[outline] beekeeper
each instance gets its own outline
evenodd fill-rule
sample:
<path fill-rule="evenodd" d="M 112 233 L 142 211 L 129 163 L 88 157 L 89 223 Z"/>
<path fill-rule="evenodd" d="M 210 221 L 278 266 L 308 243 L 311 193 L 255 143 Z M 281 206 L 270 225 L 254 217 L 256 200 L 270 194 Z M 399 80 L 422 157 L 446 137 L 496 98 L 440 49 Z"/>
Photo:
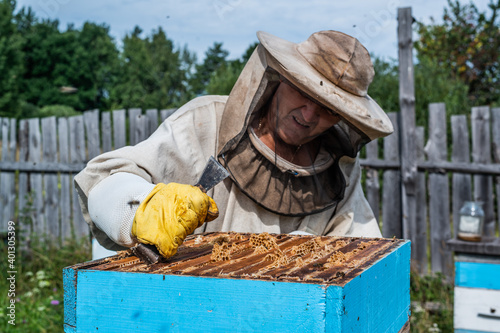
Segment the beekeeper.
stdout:
<path fill-rule="evenodd" d="M 296 44 L 264 32 L 257 33 L 260 43 L 248 61 L 229 96 L 205 96 L 194 99 L 177 110 L 146 140 L 134 146 L 126 147 L 97 156 L 75 178 L 84 216 L 97 240 L 106 248 L 117 250 L 133 246 L 138 241 L 155 245 L 165 257 L 173 255 L 188 233 L 217 231 L 285 233 L 299 232 L 317 235 L 334 235 L 380 237 L 380 230 L 361 188 L 359 163 L 357 155 L 362 146 L 371 140 L 388 135 L 394 130 L 385 112 L 366 94 L 374 74 L 369 54 L 357 39 L 337 31 L 322 31 L 313 34 L 304 42 Z M 206 194 L 194 186 L 211 154 L 230 172 L 230 176 Z M 219 218 L 204 224 L 208 212 L 216 213 L 218 208 Z"/>

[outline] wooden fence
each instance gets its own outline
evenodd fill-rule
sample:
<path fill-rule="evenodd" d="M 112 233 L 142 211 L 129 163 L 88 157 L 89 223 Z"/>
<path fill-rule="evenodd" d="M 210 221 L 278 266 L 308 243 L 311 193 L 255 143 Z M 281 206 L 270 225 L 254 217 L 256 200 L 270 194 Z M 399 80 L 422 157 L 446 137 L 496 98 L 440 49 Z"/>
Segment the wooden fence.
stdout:
<path fill-rule="evenodd" d="M 448 141 L 446 112 L 444 104 L 431 104 L 429 108 L 429 125 L 427 137 L 424 128 L 415 128 L 415 139 L 399 131 L 398 113 L 388 114 L 396 130 L 393 135 L 367 145 L 361 162 L 366 176 L 365 193 L 375 214 L 379 217 L 384 237 L 409 237 L 412 241 L 412 263 L 420 273 L 439 272 L 451 275 L 452 263 L 451 253 L 445 248 L 445 242 L 456 234 L 459 209 L 465 200 L 484 201 L 486 235 L 495 236 L 499 217 L 500 195 L 500 108 L 477 107 L 472 109 L 470 117 L 463 115 L 452 116 L 450 120 L 452 138 Z M 88 160 L 104 152 L 142 141 L 156 129 L 159 123 L 175 110 L 149 110 L 131 109 L 108 112 L 88 111 L 79 116 L 63 118 L 24 119 L 17 124 L 15 119 L 1 119 L 0 198 L 1 230 L 5 230 L 9 220 L 18 221 L 18 229 L 26 239 L 35 233 L 61 242 L 68 237 L 81 237 L 90 234 L 82 217 L 71 177 L 83 168 Z M 405 233 L 402 212 L 402 184 L 400 148 L 404 140 L 415 140 L 417 163 L 417 176 L 412 186 L 417 209 L 412 224 Z"/>
<path fill-rule="evenodd" d="M 100 113 L 98 110 L 89 111 L 77 116 L 62 118 L 55 117 L 24 119 L 17 124 L 16 119 L 0 118 L 1 133 L 0 184 L 0 232 L 5 232 L 9 220 L 17 221 L 19 236 L 27 243 L 34 234 L 61 242 L 68 238 L 75 237 L 79 238 L 89 235 L 89 229 L 82 216 L 73 182 L 73 176 L 85 167 L 86 162 L 101 153 L 122 147 L 128 144 L 133 145 L 145 139 L 157 128 L 159 123 L 169 116 L 176 109 L 156 110 L 147 110 L 143 115 L 141 108 Z"/>
<path fill-rule="evenodd" d="M 494 239 L 500 222 L 500 116 L 500 108 L 478 107 L 472 108 L 470 116 L 462 115 L 455 115 L 447 122 L 445 105 L 441 103 L 429 105 L 428 137 L 426 141 L 424 128 L 417 127 L 413 138 L 399 129 L 398 113 L 390 113 L 389 117 L 395 126 L 395 134 L 383 139 L 383 156 L 379 156 L 378 142 L 373 141 L 366 146 L 366 157 L 360 161 L 366 170 L 365 193 L 375 214 L 380 217 L 384 237 L 406 237 L 412 240 L 412 267 L 423 275 L 432 272 L 441 272 L 448 276 L 452 275 L 453 267 L 452 254 L 446 247 L 445 242 L 457 234 L 459 211 L 465 201 L 474 200 L 484 202 L 485 219 L 484 232 L 489 240 Z M 405 234 L 402 213 L 402 183 L 400 149 L 403 140 L 415 140 L 417 177 L 412 185 L 416 209 L 409 229 Z M 447 136 L 447 123 L 451 123 L 451 141 Z"/>

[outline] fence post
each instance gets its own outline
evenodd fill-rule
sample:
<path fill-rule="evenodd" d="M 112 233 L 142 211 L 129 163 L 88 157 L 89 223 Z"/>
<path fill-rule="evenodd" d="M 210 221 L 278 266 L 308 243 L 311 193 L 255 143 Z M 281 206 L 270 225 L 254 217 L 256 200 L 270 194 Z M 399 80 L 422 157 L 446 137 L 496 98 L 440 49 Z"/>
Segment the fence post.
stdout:
<path fill-rule="evenodd" d="M 481 107 L 473 107 L 471 116 L 472 120 L 472 152 L 473 162 L 477 163 L 490 164 L 491 160 L 490 121 L 490 111 L 488 106 Z M 493 191 L 492 176 L 484 175 L 474 175 L 474 200 L 483 202 L 485 206 L 483 206 L 485 214 L 483 231 L 486 236 L 495 236 L 495 223 L 493 203 Z"/>
<path fill-rule="evenodd" d="M 114 149 L 117 149 L 126 146 L 126 115 L 125 110 L 116 110 L 112 111 L 113 125 L 113 145 Z"/>
<path fill-rule="evenodd" d="M 142 110 L 138 108 L 130 108 L 132 109 L 128 109 L 129 125 L 129 145 L 133 146 L 134 145 L 141 141 L 138 137 L 141 133 L 137 134 L 138 123 L 138 119 L 140 123 L 140 119 L 142 112 Z"/>
<path fill-rule="evenodd" d="M 60 238 L 59 202 L 58 175 L 56 174 L 46 174 L 42 177 L 44 182 L 43 186 L 45 194 L 44 197 L 44 202 L 45 218 L 47 226 L 47 240 L 54 242 L 59 242 Z M 41 118 L 42 132 L 42 140 L 43 162 L 57 162 L 57 133 L 56 116 Z"/>
<path fill-rule="evenodd" d="M 466 115 L 455 115 L 451 116 L 452 144 L 452 162 L 470 162 L 470 155 L 469 132 Z M 471 199 L 472 188 L 471 183 L 471 176 L 468 174 L 453 173 L 452 182 L 452 202 L 454 233 L 455 238 L 458 232 L 459 216 L 459 211 L 465 201 L 470 201 Z"/>
<path fill-rule="evenodd" d="M 146 112 L 147 121 L 147 125 L 146 138 L 150 136 L 153 132 L 155 132 L 158 127 L 158 121 L 159 117 L 158 110 L 156 109 L 147 109 Z"/>
<path fill-rule="evenodd" d="M 380 194 L 379 173 L 377 169 L 373 168 L 369 168 L 366 173 L 366 197 L 378 222 L 380 218 Z M 374 161 L 378 160 L 378 139 L 370 142 L 366 145 L 366 157 L 368 161 Z"/>
<path fill-rule="evenodd" d="M 398 8 L 398 34 L 399 56 L 399 81 L 400 123 L 401 170 L 402 184 L 402 236 L 406 239 L 413 239 L 413 235 L 410 234 L 410 226 L 416 224 L 416 186 L 417 170 L 415 126 L 415 104 L 414 81 L 414 71 L 412 53 L 412 24 L 413 20 L 411 12 L 411 7 Z"/>
<path fill-rule="evenodd" d="M 61 188 L 60 195 L 61 226 L 61 239 L 63 242 L 72 237 L 72 232 L 71 213 L 72 209 L 70 200 L 73 187 L 70 181 L 70 175 L 66 173 L 60 175 Z M 69 141 L 68 118 L 58 118 L 58 132 L 59 154 L 59 163 L 68 164 L 70 160 L 69 153 Z"/>
<path fill-rule="evenodd" d="M 446 247 L 446 241 L 451 238 L 450 221 L 448 174 L 432 173 L 429 176 L 429 211 L 431 250 L 431 268 L 432 272 L 441 272 L 448 277 L 452 276 L 453 266 L 451 253 Z M 426 149 L 430 161 L 447 161 L 446 111 L 444 103 L 434 103 L 429 105 L 429 140 Z"/>
<path fill-rule="evenodd" d="M 102 145 L 102 149 L 103 153 L 107 152 L 112 150 L 112 137 L 111 116 L 111 112 L 109 111 L 107 112 L 102 112 L 101 115 L 101 123 Z"/>
<path fill-rule="evenodd" d="M 7 231 L 7 222 L 14 219 L 15 211 L 15 201 L 16 197 L 15 190 L 15 172 L 0 171 L 0 215 L 2 219 L 0 222 L 0 231 Z M 0 118 L 0 128 L 2 139 L 2 152 L 1 161 L 5 161 L 14 162 L 16 153 L 16 119 Z"/>
<path fill-rule="evenodd" d="M 22 247 L 25 251 L 27 249 L 31 234 L 32 226 L 29 221 L 30 217 L 30 212 L 27 211 L 30 207 L 27 200 L 29 195 L 28 190 L 28 184 L 29 180 L 28 173 L 24 172 L 19 172 L 18 189 L 18 219 L 20 224 L 21 236 L 24 239 Z M 28 153 L 29 131 L 29 120 L 27 119 L 20 120 L 19 133 L 19 162 L 27 162 L 29 159 Z"/>
<path fill-rule="evenodd" d="M 493 162 L 500 165 L 500 108 L 493 108 L 491 111 L 492 120 L 492 124 L 493 142 L 492 140 L 493 148 Z M 500 176 L 497 176 L 495 182 L 497 201 L 497 220 L 498 226 L 500 229 Z"/>
<path fill-rule="evenodd" d="M 33 227 L 32 231 L 40 236 L 47 232 L 43 211 L 44 211 L 43 193 L 42 184 L 42 174 L 38 172 L 34 172 L 30 174 L 30 188 L 33 201 L 33 217 L 32 219 Z M 28 154 L 30 162 L 41 163 L 41 145 L 40 122 L 39 118 L 33 118 L 28 120 L 29 124 L 29 133 Z"/>
<path fill-rule="evenodd" d="M 415 224 L 411 226 L 412 228 L 411 234 L 413 235 L 412 242 L 413 247 L 411 252 L 412 262 L 412 267 L 422 275 L 426 275 L 428 272 L 428 266 L 427 251 L 428 247 L 427 236 L 427 197 L 426 176 L 425 172 L 417 172 L 417 189 L 416 198 L 417 202 L 416 219 Z M 424 145 L 425 138 L 424 137 L 424 127 L 416 127 L 416 133 L 417 159 L 422 162 L 425 160 Z"/>
<path fill-rule="evenodd" d="M 90 160 L 96 156 L 100 155 L 101 151 L 100 134 L 99 129 L 99 109 L 94 109 L 96 110 L 87 111 L 83 113 L 85 131 L 86 133 L 87 150 L 88 158 L 85 160 Z"/>
<path fill-rule="evenodd" d="M 382 233 L 384 237 L 395 237 L 402 238 L 401 221 L 401 184 L 400 182 L 401 174 L 399 170 L 386 170 L 383 174 L 383 192 L 382 196 L 383 204 L 382 219 L 383 223 L 382 228 Z M 393 124 L 395 131 L 393 134 L 383 139 L 384 147 L 384 160 L 389 161 L 399 161 L 398 147 L 400 134 L 398 122 L 398 113 L 388 113 L 389 118 Z"/>
<path fill-rule="evenodd" d="M 84 163 L 86 159 L 86 146 L 84 130 L 84 118 L 83 115 L 68 117 L 69 133 L 70 163 Z M 80 206 L 77 192 L 72 180 L 72 210 L 74 232 L 77 239 L 89 235 L 89 229 L 87 223 L 84 221 Z M 73 180 L 73 177 L 70 178 Z"/>

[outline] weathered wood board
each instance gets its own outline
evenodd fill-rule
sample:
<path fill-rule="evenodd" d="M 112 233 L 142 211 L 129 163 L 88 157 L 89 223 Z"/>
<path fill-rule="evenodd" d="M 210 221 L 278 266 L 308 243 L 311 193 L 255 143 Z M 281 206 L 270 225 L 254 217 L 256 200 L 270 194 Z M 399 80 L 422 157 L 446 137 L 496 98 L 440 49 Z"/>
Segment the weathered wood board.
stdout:
<path fill-rule="evenodd" d="M 409 288 L 410 258 L 410 242 L 396 239 L 381 239 L 226 233 L 213 233 L 200 236 L 189 236 L 175 256 L 159 264 L 147 266 L 129 252 L 121 252 L 116 256 L 64 268 L 65 308 L 65 332 L 103 331 L 108 332 L 161 332 L 165 331 L 234 332 L 248 331 L 271 332 L 407 332 L 410 307 Z"/>

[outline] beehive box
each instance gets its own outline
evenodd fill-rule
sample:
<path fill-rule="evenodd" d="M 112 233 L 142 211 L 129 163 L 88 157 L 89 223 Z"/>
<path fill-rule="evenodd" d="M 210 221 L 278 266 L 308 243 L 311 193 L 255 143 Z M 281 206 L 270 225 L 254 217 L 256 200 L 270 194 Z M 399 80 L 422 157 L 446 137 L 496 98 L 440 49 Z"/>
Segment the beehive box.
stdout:
<path fill-rule="evenodd" d="M 455 258 L 454 318 L 454 327 L 456 333 L 472 333 L 491 332 L 500 333 L 500 256 L 494 256 L 473 255 L 463 254 L 458 254 Z"/>
<path fill-rule="evenodd" d="M 193 235 L 188 237 L 175 256 L 163 262 L 148 266 L 127 251 L 112 257 L 75 265 L 64 269 L 65 307 L 65 332 L 162 332 L 166 331 L 207 332 L 409 332 L 410 299 L 409 292 L 410 262 L 410 243 L 405 240 L 285 235 L 223 233 L 211 233 L 199 236 Z"/>

